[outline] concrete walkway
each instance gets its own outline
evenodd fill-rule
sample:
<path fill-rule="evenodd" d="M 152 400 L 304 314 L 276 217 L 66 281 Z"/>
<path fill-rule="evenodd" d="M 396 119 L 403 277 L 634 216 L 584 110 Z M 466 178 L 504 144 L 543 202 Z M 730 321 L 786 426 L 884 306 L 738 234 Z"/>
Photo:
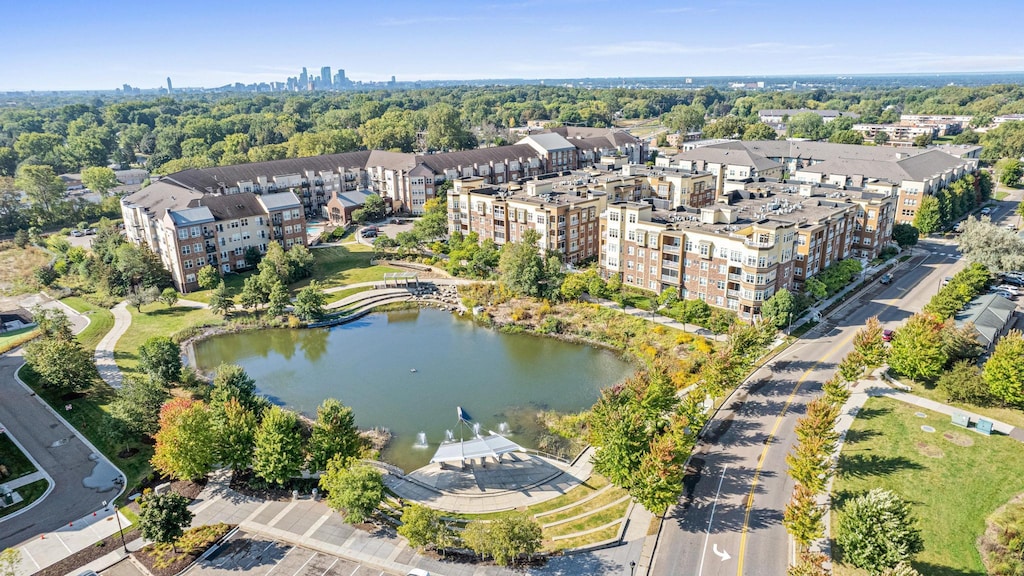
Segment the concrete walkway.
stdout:
<path fill-rule="evenodd" d="M 130 327 L 132 318 L 126 302 L 121 302 L 111 309 L 114 319 L 113 327 L 99 342 L 94 353 L 95 364 L 100 376 L 107 384 L 116 389 L 121 387 L 123 376 L 116 363 L 114 354 L 117 342 Z"/>

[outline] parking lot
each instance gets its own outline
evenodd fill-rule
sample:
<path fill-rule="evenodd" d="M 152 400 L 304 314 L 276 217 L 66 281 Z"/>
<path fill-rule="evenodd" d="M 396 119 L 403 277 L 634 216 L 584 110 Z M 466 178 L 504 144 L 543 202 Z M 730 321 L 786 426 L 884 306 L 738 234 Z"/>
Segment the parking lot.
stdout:
<path fill-rule="evenodd" d="M 190 576 L 226 576 L 243 572 L 262 575 L 272 574 L 276 576 L 380 576 L 395 574 L 360 565 L 355 562 L 324 554 L 257 535 L 249 534 L 239 531 L 226 544 L 205 559 L 185 572 Z"/>

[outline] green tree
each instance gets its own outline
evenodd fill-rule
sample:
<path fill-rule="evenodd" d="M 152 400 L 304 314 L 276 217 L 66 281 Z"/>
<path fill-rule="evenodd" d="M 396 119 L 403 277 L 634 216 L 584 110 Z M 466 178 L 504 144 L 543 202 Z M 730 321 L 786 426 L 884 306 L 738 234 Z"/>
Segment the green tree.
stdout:
<path fill-rule="evenodd" d="M 272 284 L 268 298 L 269 298 L 267 314 L 272 317 L 277 317 L 284 313 L 287 306 L 291 303 L 289 291 L 280 280 Z"/>
<path fill-rule="evenodd" d="M 266 290 L 258 275 L 251 275 L 245 279 L 241 293 L 239 295 L 239 303 L 243 308 L 248 309 L 255 308 L 265 303 L 269 300 L 269 294 Z"/>
<path fill-rule="evenodd" d="M 139 367 L 145 372 L 157 383 L 165 386 L 179 380 L 182 367 L 180 347 L 166 336 L 153 336 L 145 341 L 138 349 Z"/>
<path fill-rule="evenodd" d="M 849 388 L 842 378 L 834 377 L 825 382 L 823 385 L 824 399 L 837 408 L 843 406 L 850 396 L 850 392 Z"/>
<path fill-rule="evenodd" d="M 922 199 L 917 212 L 914 218 L 913 226 L 918 229 L 919 233 L 926 236 L 938 231 L 941 223 L 941 215 L 939 209 L 939 200 L 933 196 L 926 195 Z"/>
<path fill-rule="evenodd" d="M 172 287 L 168 287 L 163 290 L 160 294 L 159 300 L 166 304 L 168 308 L 172 307 L 179 300 L 179 295 L 177 291 Z"/>
<path fill-rule="evenodd" d="M 932 381 L 940 374 L 947 361 L 946 353 L 942 345 L 942 323 L 936 316 L 922 313 L 913 315 L 906 323 L 895 332 L 890 343 L 889 365 L 900 374 L 914 380 Z"/>
<path fill-rule="evenodd" d="M 432 105 L 427 111 L 427 134 L 426 143 L 428 148 L 434 150 L 460 150 L 474 148 L 477 144 L 476 139 L 471 132 L 467 131 L 464 127 L 458 111 L 450 105 L 444 102 Z"/>
<path fill-rule="evenodd" d="M 990 357 L 985 363 L 983 369 L 983 376 L 993 396 L 1006 405 L 1024 406 L 1024 338 L 1020 330 L 1011 330 L 997 342 Z"/>
<path fill-rule="evenodd" d="M 263 419 L 256 433 L 253 454 L 252 469 L 257 476 L 269 482 L 282 485 L 289 479 L 298 475 L 304 461 L 302 434 L 297 416 L 292 412 L 274 406 L 263 412 Z"/>
<path fill-rule="evenodd" d="M 662 116 L 662 124 L 670 130 L 674 132 L 683 132 L 698 131 L 705 125 L 707 112 L 704 106 L 700 103 L 696 103 L 689 105 L 681 104 L 675 106 L 667 113 Z"/>
<path fill-rule="evenodd" d="M 66 187 L 61 179 L 54 173 L 54 169 L 50 166 L 42 165 L 22 165 L 18 170 L 16 178 L 16 186 L 24 192 L 33 206 L 41 215 L 45 214 L 47 218 L 45 222 L 51 221 L 53 215 L 57 213 L 58 206 L 62 203 Z"/>
<path fill-rule="evenodd" d="M 858 145 L 863 144 L 864 138 L 863 133 L 853 130 L 847 129 L 845 130 L 836 130 L 828 137 L 828 142 L 840 144 L 851 144 Z"/>
<path fill-rule="evenodd" d="M 932 142 L 933 138 L 931 134 L 921 134 L 913 138 L 913 146 L 923 148 L 929 146 Z"/>
<path fill-rule="evenodd" d="M 162 405 L 171 397 L 163 386 L 149 378 L 142 378 L 127 376 L 123 379 L 121 387 L 117 389 L 115 397 L 109 408 L 110 415 L 121 422 L 126 429 L 133 434 L 151 436 L 159 430 L 159 416 Z"/>
<path fill-rule="evenodd" d="M 797 444 L 786 457 L 790 477 L 798 484 L 815 494 L 823 491 L 832 473 L 830 457 L 834 444 L 826 439 L 818 437 L 808 437 Z"/>
<path fill-rule="evenodd" d="M 767 300 L 762 304 L 761 313 L 765 321 L 780 329 L 790 324 L 793 318 L 795 310 L 795 300 L 792 293 L 787 288 L 781 288 Z"/>
<path fill-rule="evenodd" d="M 1014 187 L 1018 185 L 1024 172 L 1024 168 L 1018 158 L 1003 158 L 996 163 L 995 168 L 998 181 L 1002 184 L 1006 186 Z"/>
<path fill-rule="evenodd" d="M 876 573 L 881 572 L 911 558 L 923 549 L 923 541 L 909 504 L 891 491 L 876 488 L 849 500 L 840 511 L 836 541 L 841 550 L 844 563 Z"/>
<path fill-rule="evenodd" d="M 828 133 L 828 129 L 825 127 L 823 119 L 820 115 L 814 112 L 809 111 L 795 114 L 791 117 L 787 123 L 787 132 L 790 137 L 803 138 L 814 140 L 823 139 Z"/>
<path fill-rule="evenodd" d="M 959 249 L 970 262 L 980 264 L 994 271 L 1024 270 L 1024 240 L 1016 233 L 992 223 L 986 216 L 979 220 L 969 216 L 958 239 Z"/>
<path fill-rule="evenodd" d="M 703 131 L 704 138 L 731 138 L 740 137 L 744 134 L 747 124 L 745 120 L 736 116 L 726 116 L 706 125 Z"/>
<path fill-rule="evenodd" d="M 885 363 L 887 355 L 887 349 L 883 339 L 883 330 L 877 316 L 873 316 L 867 320 L 863 328 L 857 331 L 854 337 L 854 349 L 860 356 L 866 366 L 871 367 L 877 367 Z"/>
<path fill-rule="evenodd" d="M 890 140 L 890 136 L 885 132 L 879 132 L 873 137 L 873 142 L 877 145 L 882 146 L 887 144 Z"/>
<path fill-rule="evenodd" d="M 805 547 L 824 536 L 824 526 L 822 520 L 825 511 L 815 502 L 815 494 L 802 485 L 797 485 L 791 500 L 784 510 L 783 523 L 789 533 L 798 544 Z"/>
<path fill-rule="evenodd" d="M 209 303 L 209 309 L 214 313 L 226 316 L 234 306 L 234 302 L 227 287 L 222 279 L 215 290 L 211 293 Z"/>
<path fill-rule="evenodd" d="M 294 313 L 301 319 L 307 322 L 321 319 L 325 314 L 324 309 L 326 302 L 326 297 L 323 292 L 323 288 L 321 284 L 314 279 L 310 284 L 298 292 L 294 306 Z"/>
<path fill-rule="evenodd" d="M 210 401 L 213 406 L 223 406 L 232 399 L 238 400 L 245 409 L 253 411 L 259 416 L 266 404 L 266 400 L 256 395 L 256 387 L 255 382 L 245 371 L 241 366 L 234 364 L 221 364 L 216 369 L 210 391 Z"/>
<path fill-rule="evenodd" d="M 23 249 L 29 244 L 29 237 L 28 232 L 24 229 L 19 228 L 16 232 L 14 238 L 14 242 L 17 247 Z"/>
<path fill-rule="evenodd" d="M 33 313 L 32 320 L 45 338 L 53 338 L 72 339 L 72 329 L 70 321 L 62 310 L 57 308 L 45 308 L 38 306 L 33 308 L 32 313 Z"/>
<path fill-rule="evenodd" d="M 492 557 L 497 564 L 504 566 L 515 563 L 522 556 L 530 556 L 540 549 L 542 533 L 540 525 L 528 513 L 514 512 L 489 522 L 474 521 L 469 524 L 463 532 L 462 537 L 465 544 L 479 555 Z"/>
<path fill-rule="evenodd" d="M 199 286 L 204 289 L 211 289 L 217 286 L 221 281 L 220 275 L 215 267 L 211 265 L 206 265 L 198 271 L 197 278 Z"/>
<path fill-rule="evenodd" d="M 920 233 L 912 224 L 902 223 L 898 223 L 893 226 L 892 239 L 899 244 L 900 248 L 905 248 L 909 246 L 913 246 L 917 244 L 919 239 Z"/>
<path fill-rule="evenodd" d="M 216 438 L 209 408 L 204 402 L 183 398 L 175 398 L 165 403 L 161 409 L 159 419 L 159 429 L 155 436 L 156 442 L 151 462 L 156 470 L 163 474 L 179 480 L 194 480 L 202 477 L 209 473 L 215 460 L 214 447 Z"/>
<path fill-rule="evenodd" d="M 954 363 L 952 367 L 941 375 L 935 385 L 946 394 L 947 401 L 966 403 L 978 406 L 985 406 L 991 403 L 992 397 L 989 387 L 980 370 L 968 360 L 961 360 Z"/>
<path fill-rule="evenodd" d="M 140 507 L 139 516 L 140 529 L 143 537 L 157 543 L 170 544 L 175 553 L 177 540 L 184 534 L 184 529 L 190 525 L 193 519 L 193 514 L 188 508 L 189 500 L 179 494 L 171 492 L 156 494 L 145 497 Z"/>
<path fill-rule="evenodd" d="M 363 522 L 371 516 L 384 497 L 384 485 L 381 473 L 369 465 L 357 463 L 349 465 L 351 462 L 339 456 L 336 456 L 327 462 L 326 470 L 320 477 L 319 486 L 327 493 L 325 498 L 330 508 L 343 512 L 346 521 L 354 524 Z"/>
<path fill-rule="evenodd" d="M 340 456 L 344 459 L 357 458 L 360 454 L 362 447 L 362 442 L 355 424 L 355 418 L 351 408 L 346 406 L 337 400 L 329 398 L 323 401 L 317 410 L 317 418 L 313 425 L 308 447 L 309 457 L 309 468 L 313 471 L 325 470 L 328 461 L 336 456 Z"/>
<path fill-rule="evenodd" d="M 766 141 L 775 140 L 778 135 L 774 128 L 762 122 L 757 122 L 745 128 L 742 139 L 749 141 Z"/>
<path fill-rule="evenodd" d="M 223 406 L 223 416 L 216 424 L 217 434 L 216 455 L 219 462 L 233 470 L 242 470 L 249 467 L 252 463 L 255 440 L 255 435 L 258 425 L 256 415 L 251 411 L 247 409 L 235 398 L 230 398 Z"/>
<path fill-rule="evenodd" d="M 408 540 L 412 547 L 420 549 L 432 546 L 442 549 L 453 539 L 454 533 L 445 523 L 438 512 L 428 507 L 416 504 L 404 507 L 401 518 L 402 524 L 397 528 L 397 532 Z"/>
<path fill-rule="evenodd" d="M 38 377 L 43 386 L 53 388 L 65 393 L 86 389 L 92 384 L 97 374 L 91 353 L 85 350 L 76 339 L 56 336 L 36 339 L 25 346 L 24 357 L 27 364 Z"/>
<path fill-rule="evenodd" d="M 83 169 L 81 173 L 82 183 L 89 189 L 105 197 L 110 190 L 120 185 L 113 170 L 111 168 L 103 166 L 96 166 Z"/>
<path fill-rule="evenodd" d="M 531 228 L 524 233 L 520 242 L 507 244 L 502 248 L 498 266 L 501 284 L 514 294 L 522 296 L 539 296 L 542 292 L 542 285 L 544 281 L 544 263 L 538 252 L 539 233 Z"/>
<path fill-rule="evenodd" d="M 427 201 L 424 205 L 424 215 L 415 221 L 413 227 L 414 233 L 424 242 L 428 242 L 438 238 L 444 237 L 448 233 L 447 205 L 444 199 L 438 198 L 434 198 Z"/>

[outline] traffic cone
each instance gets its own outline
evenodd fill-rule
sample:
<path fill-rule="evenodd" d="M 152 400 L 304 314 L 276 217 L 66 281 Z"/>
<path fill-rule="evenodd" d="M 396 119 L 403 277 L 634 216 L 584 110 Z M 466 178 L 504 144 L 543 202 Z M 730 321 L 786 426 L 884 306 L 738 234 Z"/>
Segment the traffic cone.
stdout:
<path fill-rule="evenodd" d="M 92 513 L 92 517 L 93 515 L 94 517 L 98 515 L 97 514 L 95 511 Z"/>
<path fill-rule="evenodd" d="M 72 527 L 73 526 L 73 522 L 69 522 L 69 527 Z"/>
<path fill-rule="evenodd" d="M 41 534 L 40 537 L 40 539 L 45 539 L 45 534 Z"/>

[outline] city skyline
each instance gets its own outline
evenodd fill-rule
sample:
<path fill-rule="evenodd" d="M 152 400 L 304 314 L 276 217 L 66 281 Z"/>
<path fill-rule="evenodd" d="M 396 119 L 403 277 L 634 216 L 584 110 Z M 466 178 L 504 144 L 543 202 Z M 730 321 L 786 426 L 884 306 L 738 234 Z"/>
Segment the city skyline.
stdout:
<path fill-rule="evenodd" d="M 547 4 L 533 0 L 487 5 L 458 0 L 435 5 L 398 0 L 370 5 L 345 3 L 341 8 L 324 0 L 311 0 L 289 5 L 257 1 L 242 11 L 232 5 L 184 0 L 171 8 L 112 0 L 101 10 L 64 0 L 54 0 L 53 9 L 65 16 L 50 23 L 53 42 L 42 43 L 32 27 L 17 27 L 8 33 L 9 58 L 0 72 L 0 91 L 39 90 L 107 90 L 126 84 L 147 88 L 162 87 L 169 76 L 179 88 L 282 81 L 305 64 L 314 76 L 325 63 L 357 82 L 463 80 L 522 78 L 637 77 L 751 75 L 936 73 L 1024 70 L 1024 50 L 1016 44 L 1013 18 L 976 22 L 950 1 L 886 3 L 873 0 L 852 6 L 793 1 L 784 3 L 726 1 L 712 5 L 663 1 L 632 7 L 600 1 Z M 31 21 L 33 8 L 25 3 L 7 8 L 12 21 Z M 281 42 L 280 34 L 301 36 L 302 42 Z"/>

